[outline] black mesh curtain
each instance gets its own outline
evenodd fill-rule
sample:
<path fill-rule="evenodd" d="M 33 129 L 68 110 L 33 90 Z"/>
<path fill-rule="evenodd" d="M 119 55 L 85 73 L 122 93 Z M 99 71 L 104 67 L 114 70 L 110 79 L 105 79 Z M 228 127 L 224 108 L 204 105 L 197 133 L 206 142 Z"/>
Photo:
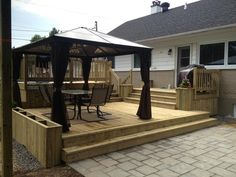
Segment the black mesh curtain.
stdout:
<path fill-rule="evenodd" d="M 83 86 L 83 90 L 89 90 L 89 85 L 88 83 L 91 66 L 91 64 L 92 58 L 90 57 L 85 57 L 83 58 L 82 59 L 82 64 L 83 76 L 84 82 Z"/>
<path fill-rule="evenodd" d="M 150 75 L 149 70 L 151 62 L 151 51 L 149 51 L 147 52 L 139 53 L 141 62 L 141 76 L 142 80 L 144 83 L 144 85 L 142 89 L 139 106 L 137 113 L 138 116 L 142 119 L 150 119 L 152 118 L 151 107 L 150 87 L 150 83 L 149 78 L 150 80 Z"/>
<path fill-rule="evenodd" d="M 51 43 L 52 51 L 52 59 L 51 57 L 52 63 L 52 68 L 54 84 L 53 87 L 52 111 L 52 120 L 62 125 L 63 127 L 63 132 L 69 131 L 69 127 L 67 122 L 68 118 L 68 115 L 66 111 L 66 108 L 64 100 L 64 96 L 61 91 L 66 71 L 68 63 L 69 57 L 69 49 L 70 45 L 68 43 L 58 42 L 53 42 L 55 43 Z"/>
<path fill-rule="evenodd" d="M 18 84 L 18 80 L 20 76 L 20 66 L 22 58 L 22 53 L 14 52 L 13 55 L 13 101 L 15 105 L 16 103 L 16 106 L 22 107 L 20 92 L 20 89 Z"/>

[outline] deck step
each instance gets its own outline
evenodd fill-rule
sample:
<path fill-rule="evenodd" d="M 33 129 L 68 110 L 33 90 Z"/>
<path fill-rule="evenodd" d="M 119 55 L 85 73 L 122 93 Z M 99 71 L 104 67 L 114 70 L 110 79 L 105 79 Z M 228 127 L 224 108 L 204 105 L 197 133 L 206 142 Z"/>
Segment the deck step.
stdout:
<path fill-rule="evenodd" d="M 174 97 L 176 96 L 176 92 L 175 89 L 151 89 L 150 92 L 151 95 L 155 95 L 170 96 L 174 96 Z M 140 88 L 133 88 L 133 93 L 141 93 L 142 89 Z"/>
<path fill-rule="evenodd" d="M 140 123 L 129 125 L 124 126 L 119 126 L 105 129 L 93 131 L 89 132 L 81 133 L 78 135 L 72 135 L 63 137 L 63 147 L 69 147 L 83 145 L 88 145 L 96 142 L 100 142 L 109 139 L 116 138 L 116 137 L 128 135 L 140 132 L 161 128 L 169 126 L 181 124 L 204 119 L 210 115 L 207 113 L 198 113 L 197 115 L 185 116 L 172 119 L 161 120 L 155 119 L 157 120 L 153 119 L 151 121 L 145 122 L 145 121 Z"/>
<path fill-rule="evenodd" d="M 218 124 L 217 120 L 213 118 L 208 118 L 200 120 L 199 120 L 182 124 L 174 125 L 162 128 L 154 129 L 152 130 L 135 133 L 128 135 L 118 137 L 105 140 L 101 142 L 92 144 L 91 145 L 81 146 L 76 146 L 65 148 L 63 148 L 62 153 L 62 160 L 67 163 L 68 163 L 79 160 L 111 152 L 134 146 L 158 140 L 165 138 L 174 136 L 197 130 L 208 127 L 213 126 Z"/>
<path fill-rule="evenodd" d="M 161 101 L 151 100 L 151 105 L 154 106 L 163 108 L 172 109 L 176 109 L 176 103 L 164 101 Z M 124 98 L 124 100 L 125 102 L 139 104 L 140 99 L 138 98 L 131 97 L 128 97 Z"/>
<path fill-rule="evenodd" d="M 157 95 L 152 94 L 151 96 L 151 100 L 162 101 L 170 102 L 175 103 L 176 103 L 176 97 L 175 96 L 171 96 Z M 142 93 L 132 93 L 131 92 L 130 97 L 135 98 L 140 98 L 141 94 Z"/>

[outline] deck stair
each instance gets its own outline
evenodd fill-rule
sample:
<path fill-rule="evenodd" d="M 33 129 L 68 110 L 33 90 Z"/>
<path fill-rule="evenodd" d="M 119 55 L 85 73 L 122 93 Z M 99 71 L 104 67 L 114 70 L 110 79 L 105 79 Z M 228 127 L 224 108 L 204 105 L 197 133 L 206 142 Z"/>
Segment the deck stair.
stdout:
<path fill-rule="evenodd" d="M 198 114 L 189 116 L 181 117 L 165 120 L 161 120 L 155 119 L 151 121 L 146 121 L 132 125 L 121 126 L 110 128 L 97 130 L 81 133 L 80 134 L 63 136 L 62 139 L 63 139 L 62 160 L 67 163 L 68 163 L 103 154 L 120 150 L 126 148 L 170 137 L 212 126 L 217 125 L 218 121 L 214 118 L 210 118 L 208 113 L 201 112 Z"/>
<path fill-rule="evenodd" d="M 113 91 L 113 92 L 109 101 L 110 102 L 118 102 L 122 101 L 122 99 L 116 91 Z"/>
<path fill-rule="evenodd" d="M 151 102 L 152 106 L 153 106 L 170 109 L 176 109 L 176 91 L 173 89 L 151 89 Z M 126 102 L 139 104 L 140 97 L 141 93 L 141 89 L 139 88 L 134 88 L 132 93 L 127 97 L 123 100 Z"/>

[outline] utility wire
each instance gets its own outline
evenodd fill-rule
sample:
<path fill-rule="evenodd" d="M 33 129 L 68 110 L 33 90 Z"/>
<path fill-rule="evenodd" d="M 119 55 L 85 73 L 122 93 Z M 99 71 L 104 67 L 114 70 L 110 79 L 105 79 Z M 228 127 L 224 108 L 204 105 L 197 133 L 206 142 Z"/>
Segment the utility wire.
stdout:
<path fill-rule="evenodd" d="M 30 41 L 29 39 L 19 38 L 12 37 L 14 38 L 11 39 L 17 40 Z"/>
<path fill-rule="evenodd" d="M 38 30 L 24 29 L 16 29 L 14 28 L 11 30 L 15 31 L 28 32 L 51 32 L 47 30 Z"/>

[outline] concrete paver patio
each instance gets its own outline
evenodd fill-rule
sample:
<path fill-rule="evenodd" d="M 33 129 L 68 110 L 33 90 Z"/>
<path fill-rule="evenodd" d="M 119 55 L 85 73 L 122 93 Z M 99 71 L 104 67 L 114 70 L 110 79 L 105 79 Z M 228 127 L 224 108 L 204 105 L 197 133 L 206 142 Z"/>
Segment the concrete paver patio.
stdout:
<path fill-rule="evenodd" d="M 69 164 L 73 168 L 82 174 L 87 177 L 167 177 L 173 177 L 177 176 L 184 177 L 236 177 L 236 124 L 222 124 L 222 125 L 179 136 L 174 137 L 138 146 L 96 157 Z"/>

